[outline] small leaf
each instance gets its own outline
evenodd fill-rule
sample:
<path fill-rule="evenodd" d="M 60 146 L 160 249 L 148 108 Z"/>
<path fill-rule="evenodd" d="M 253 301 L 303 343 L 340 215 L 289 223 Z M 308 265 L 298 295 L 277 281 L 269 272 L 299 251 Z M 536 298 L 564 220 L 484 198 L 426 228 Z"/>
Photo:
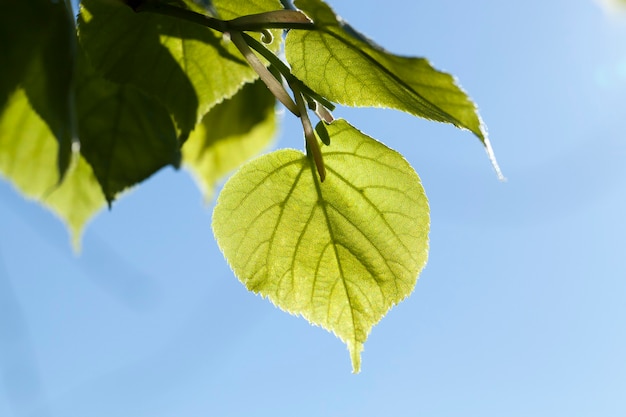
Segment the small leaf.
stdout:
<path fill-rule="evenodd" d="M 77 94 L 76 99 L 78 111 L 81 153 L 91 165 L 108 202 L 112 202 L 117 194 L 127 188 L 146 179 L 164 166 L 171 165 L 178 167 L 180 160 L 180 149 L 173 123 L 167 111 L 161 104 L 130 85 L 119 85 L 108 81 L 94 73 L 82 58 L 79 67 Z"/>
<path fill-rule="evenodd" d="M 89 57 L 97 70 L 102 72 L 108 79 L 120 83 L 130 83 L 150 95 L 157 97 L 173 115 L 182 137 L 186 137 L 205 113 L 213 106 L 236 93 L 244 83 L 254 80 L 257 76 L 232 44 L 224 40 L 220 33 L 205 27 L 179 19 L 147 12 L 138 13 L 121 3 L 110 3 L 97 0 L 83 0 L 81 4 L 82 10 L 79 20 L 80 38 Z M 276 0 L 237 1 L 215 0 L 214 5 L 225 19 L 252 13 L 256 13 L 280 8 L 280 2 Z M 270 47 L 276 51 L 280 43 L 276 41 Z"/>
<path fill-rule="evenodd" d="M 56 161 L 58 143 L 47 125 L 31 107 L 23 90 L 19 89 L 9 99 L 5 112 L 0 117 L 0 174 L 12 183 L 24 195 L 41 203 L 59 216 L 69 228 L 75 248 L 79 249 L 82 232 L 89 219 L 105 205 L 105 199 L 91 168 L 82 156 L 78 156 L 66 174 L 63 181 L 59 186 L 59 177 Z"/>
<path fill-rule="evenodd" d="M 426 119 L 449 123 L 472 132 L 482 141 L 497 172 L 501 176 L 482 122 L 475 105 L 449 74 L 435 70 L 426 59 L 400 56 L 389 53 L 353 29 L 341 19 L 321 0 L 296 0 L 295 4 L 313 20 L 318 30 L 310 31 L 289 31 L 286 40 L 286 55 L 295 76 L 301 79 L 313 90 L 332 101 L 351 106 L 366 106 L 394 108 Z"/>
<path fill-rule="evenodd" d="M 360 352 L 371 329 L 392 307 L 410 294 L 427 259 L 429 216 L 428 203 L 418 176 L 401 155 L 355 129 L 343 120 L 337 120 L 327 127 L 332 140 L 332 146 L 322 146 L 328 175 L 324 183 L 320 183 L 311 159 L 297 150 L 281 150 L 261 157 L 245 165 L 229 180 L 220 194 L 213 216 L 213 230 L 219 245 L 235 274 L 249 290 L 267 297 L 279 307 L 291 313 L 301 315 L 311 322 L 332 331 L 348 345 L 354 372 L 360 371 Z"/>
<path fill-rule="evenodd" d="M 326 127 L 326 124 L 322 121 L 321 121 L 315 126 L 315 131 L 317 135 L 322 142 L 322 143 L 326 145 L 330 145 L 330 136 Z"/>
<path fill-rule="evenodd" d="M 191 170 L 199 184 L 207 200 L 212 198 L 215 185 L 221 178 L 266 148 L 277 129 L 277 123 L 275 111 L 275 99 L 262 82 L 258 80 L 253 83 L 245 85 L 236 95 L 212 108 L 204 117 L 201 124 L 196 127 L 183 147 L 183 162 Z"/>

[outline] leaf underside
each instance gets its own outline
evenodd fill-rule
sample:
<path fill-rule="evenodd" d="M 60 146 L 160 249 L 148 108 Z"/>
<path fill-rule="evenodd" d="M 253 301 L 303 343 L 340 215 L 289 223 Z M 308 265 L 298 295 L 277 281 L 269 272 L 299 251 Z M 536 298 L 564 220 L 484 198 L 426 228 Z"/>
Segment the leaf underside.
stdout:
<path fill-rule="evenodd" d="M 502 178 L 484 126 L 475 105 L 451 75 L 437 70 L 424 58 L 398 56 L 388 52 L 355 30 L 339 17 L 322 0 L 296 0 L 295 4 L 315 22 L 317 31 L 290 31 L 286 38 L 285 53 L 294 74 L 314 90 L 331 101 L 350 106 L 364 106 L 394 108 L 430 120 L 449 123 L 472 132 L 481 140 L 498 175 Z"/>
<path fill-rule="evenodd" d="M 59 144 L 46 124 L 31 107 L 23 90 L 19 89 L 9 98 L 5 111 L 0 117 L 0 174 L 8 180 L 24 195 L 37 201 L 54 212 L 64 221 L 72 235 L 73 246 L 78 250 L 83 229 L 90 218 L 105 206 L 106 202 L 91 168 L 82 156 L 76 154 L 74 163 L 70 166 L 62 183 L 58 184 L 59 178 L 56 159 Z"/>
<path fill-rule="evenodd" d="M 277 119 L 275 109 L 275 98 L 261 81 L 257 80 L 253 83 L 245 85 L 235 96 L 222 102 L 211 109 L 192 133 L 183 146 L 183 163 L 193 174 L 200 186 L 207 201 L 213 197 L 215 185 L 223 177 L 259 153 L 269 145 L 277 130 Z"/>
<path fill-rule="evenodd" d="M 354 372 L 360 371 L 360 354 L 370 330 L 392 307 L 410 294 L 427 259 L 429 220 L 428 203 L 418 176 L 401 155 L 355 129 L 343 120 L 337 120 L 327 127 L 332 140 L 332 146 L 321 146 L 328 175 L 324 183 L 320 183 L 311 160 L 300 151 L 282 150 L 263 156 L 245 165 L 229 180 L 220 194 L 213 216 L 213 229 L 218 243 L 235 274 L 248 289 L 267 297 L 275 304 L 288 312 L 301 315 L 311 322 L 333 332 L 348 345 Z"/>

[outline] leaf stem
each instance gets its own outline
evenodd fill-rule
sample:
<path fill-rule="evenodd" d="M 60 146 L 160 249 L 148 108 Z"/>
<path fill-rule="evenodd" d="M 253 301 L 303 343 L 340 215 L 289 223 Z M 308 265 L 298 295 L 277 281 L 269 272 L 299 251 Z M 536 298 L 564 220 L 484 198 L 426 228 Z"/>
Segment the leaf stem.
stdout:
<path fill-rule="evenodd" d="M 261 55 L 273 65 L 283 76 L 290 85 L 297 84 L 301 92 L 306 96 L 321 104 L 326 108 L 332 111 L 335 109 L 335 105 L 308 87 L 300 80 L 293 75 L 287 65 L 272 52 L 261 43 L 251 36 L 243 32 L 243 36 L 247 44 Z"/>
<path fill-rule="evenodd" d="M 230 20 L 223 20 L 209 16 L 186 9 L 168 4 L 163 3 L 157 0 L 122 0 L 136 12 L 151 12 L 181 19 L 205 26 L 223 33 L 236 30 L 241 31 L 254 31 L 258 32 L 267 29 L 291 29 L 314 30 L 316 25 L 301 12 L 293 10 L 278 10 L 243 16 Z"/>
<path fill-rule="evenodd" d="M 321 150 L 309 118 L 304 98 L 302 93 L 297 85 L 290 85 L 294 93 L 297 104 L 301 114 L 300 117 L 304 132 L 306 143 L 307 154 L 310 152 L 314 162 L 321 181 L 324 182 L 326 175 L 326 171 Z"/>
<path fill-rule="evenodd" d="M 137 2 L 125 2 L 136 12 L 149 12 L 177 18 L 201 25 L 222 32 L 227 32 L 229 28 L 226 21 L 205 15 L 189 10 L 163 3 L 158 1 L 148 0 Z"/>
<path fill-rule="evenodd" d="M 282 85 L 266 67 L 254 53 L 247 44 L 241 32 L 235 31 L 229 34 L 232 41 L 250 65 L 257 73 L 261 79 L 276 98 L 289 110 L 296 116 L 301 116 L 301 111 Z"/>

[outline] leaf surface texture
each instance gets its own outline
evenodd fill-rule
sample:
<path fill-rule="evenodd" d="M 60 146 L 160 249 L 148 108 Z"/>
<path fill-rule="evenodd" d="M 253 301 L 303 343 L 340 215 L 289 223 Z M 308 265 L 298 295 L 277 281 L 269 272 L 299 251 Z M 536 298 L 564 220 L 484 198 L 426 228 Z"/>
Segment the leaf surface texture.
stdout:
<path fill-rule="evenodd" d="M 248 289 L 267 297 L 279 307 L 333 332 L 347 344 L 355 373 L 360 370 L 360 354 L 370 330 L 392 306 L 410 294 L 427 259 L 429 220 L 428 203 L 418 176 L 401 155 L 360 132 L 343 120 L 337 120 L 327 127 L 332 140 L 332 146 L 321 146 L 328 174 L 324 183 L 320 182 L 310 159 L 298 150 L 282 150 L 263 156 L 245 165 L 229 180 L 220 194 L 213 216 L 213 229 L 219 245 L 236 275 Z"/>

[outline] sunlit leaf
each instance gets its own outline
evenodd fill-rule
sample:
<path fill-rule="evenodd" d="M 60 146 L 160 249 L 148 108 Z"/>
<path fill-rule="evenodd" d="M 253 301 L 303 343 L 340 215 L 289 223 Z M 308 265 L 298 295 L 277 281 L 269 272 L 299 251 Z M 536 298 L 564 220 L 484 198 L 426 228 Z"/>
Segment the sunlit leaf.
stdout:
<path fill-rule="evenodd" d="M 91 70 L 85 62 L 80 61 L 76 100 L 77 104 L 81 145 L 81 153 L 91 165 L 107 199 L 110 203 L 119 192 L 146 179 L 160 169 L 170 164 L 177 167 L 180 161 L 180 150 L 174 125 L 166 109 L 157 101 L 149 97 L 131 85 L 121 85 L 105 80 Z"/>
<path fill-rule="evenodd" d="M 104 2 L 100 0 L 83 0 L 79 22 L 80 36 L 88 55 L 95 67 L 111 80 L 121 83 L 129 83 L 158 98 L 173 115 L 184 138 L 211 107 L 236 93 L 244 83 L 254 80 L 257 76 L 231 43 L 223 39 L 222 34 L 208 28 L 179 19 L 147 12 L 139 14 L 120 2 Z M 212 2 L 222 18 L 231 18 L 235 16 L 282 8 L 278 0 L 263 0 L 247 1 L 217 0 Z M 270 48 L 276 50 L 280 42 L 274 41 Z"/>
<path fill-rule="evenodd" d="M 56 161 L 58 143 L 46 124 L 31 107 L 24 92 L 20 88 L 10 98 L 5 111 L 0 117 L 0 174 L 15 186 L 23 195 L 35 200 L 47 207 L 61 218 L 70 230 L 74 246 L 78 248 L 83 229 L 90 218 L 106 204 L 98 183 L 88 163 L 79 155 L 68 171 L 63 182 L 58 186 L 59 177 Z"/>
<path fill-rule="evenodd" d="M 215 185 L 221 178 L 267 147 L 276 131 L 275 99 L 262 82 L 258 81 L 243 87 L 236 95 L 212 108 L 204 117 L 201 124 L 193 131 L 183 148 L 183 162 L 192 172 L 199 183 L 207 200 L 212 197 Z"/>
<path fill-rule="evenodd" d="M 326 127 L 332 139 L 331 146 L 322 146 L 327 172 L 326 182 L 320 183 L 310 158 L 295 150 L 281 150 L 261 157 L 245 165 L 229 180 L 220 194 L 213 216 L 213 229 L 220 248 L 237 276 L 248 289 L 267 297 L 280 308 L 301 315 L 311 322 L 332 331 L 347 344 L 355 373 L 360 370 L 360 352 L 371 329 L 389 309 L 411 293 L 427 257 L 429 221 L 428 203 L 418 176 L 401 155 L 355 129 L 342 119 Z"/>
<path fill-rule="evenodd" d="M 435 70 L 425 58 L 403 57 L 389 53 L 356 31 L 340 18 L 321 0 L 296 0 L 295 4 L 314 21 L 318 30 L 308 31 L 290 31 L 286 40 L 286 55 L 294 74 L 314 90 L 332 101 L 351 106 L 367 106 L 395 108 L 426 119 L 449 123 L 474 133 L 485 145 L 494 166 L 498 170 L 487 135 L 475 105 L 458 85 L 451 75 Z"/>

